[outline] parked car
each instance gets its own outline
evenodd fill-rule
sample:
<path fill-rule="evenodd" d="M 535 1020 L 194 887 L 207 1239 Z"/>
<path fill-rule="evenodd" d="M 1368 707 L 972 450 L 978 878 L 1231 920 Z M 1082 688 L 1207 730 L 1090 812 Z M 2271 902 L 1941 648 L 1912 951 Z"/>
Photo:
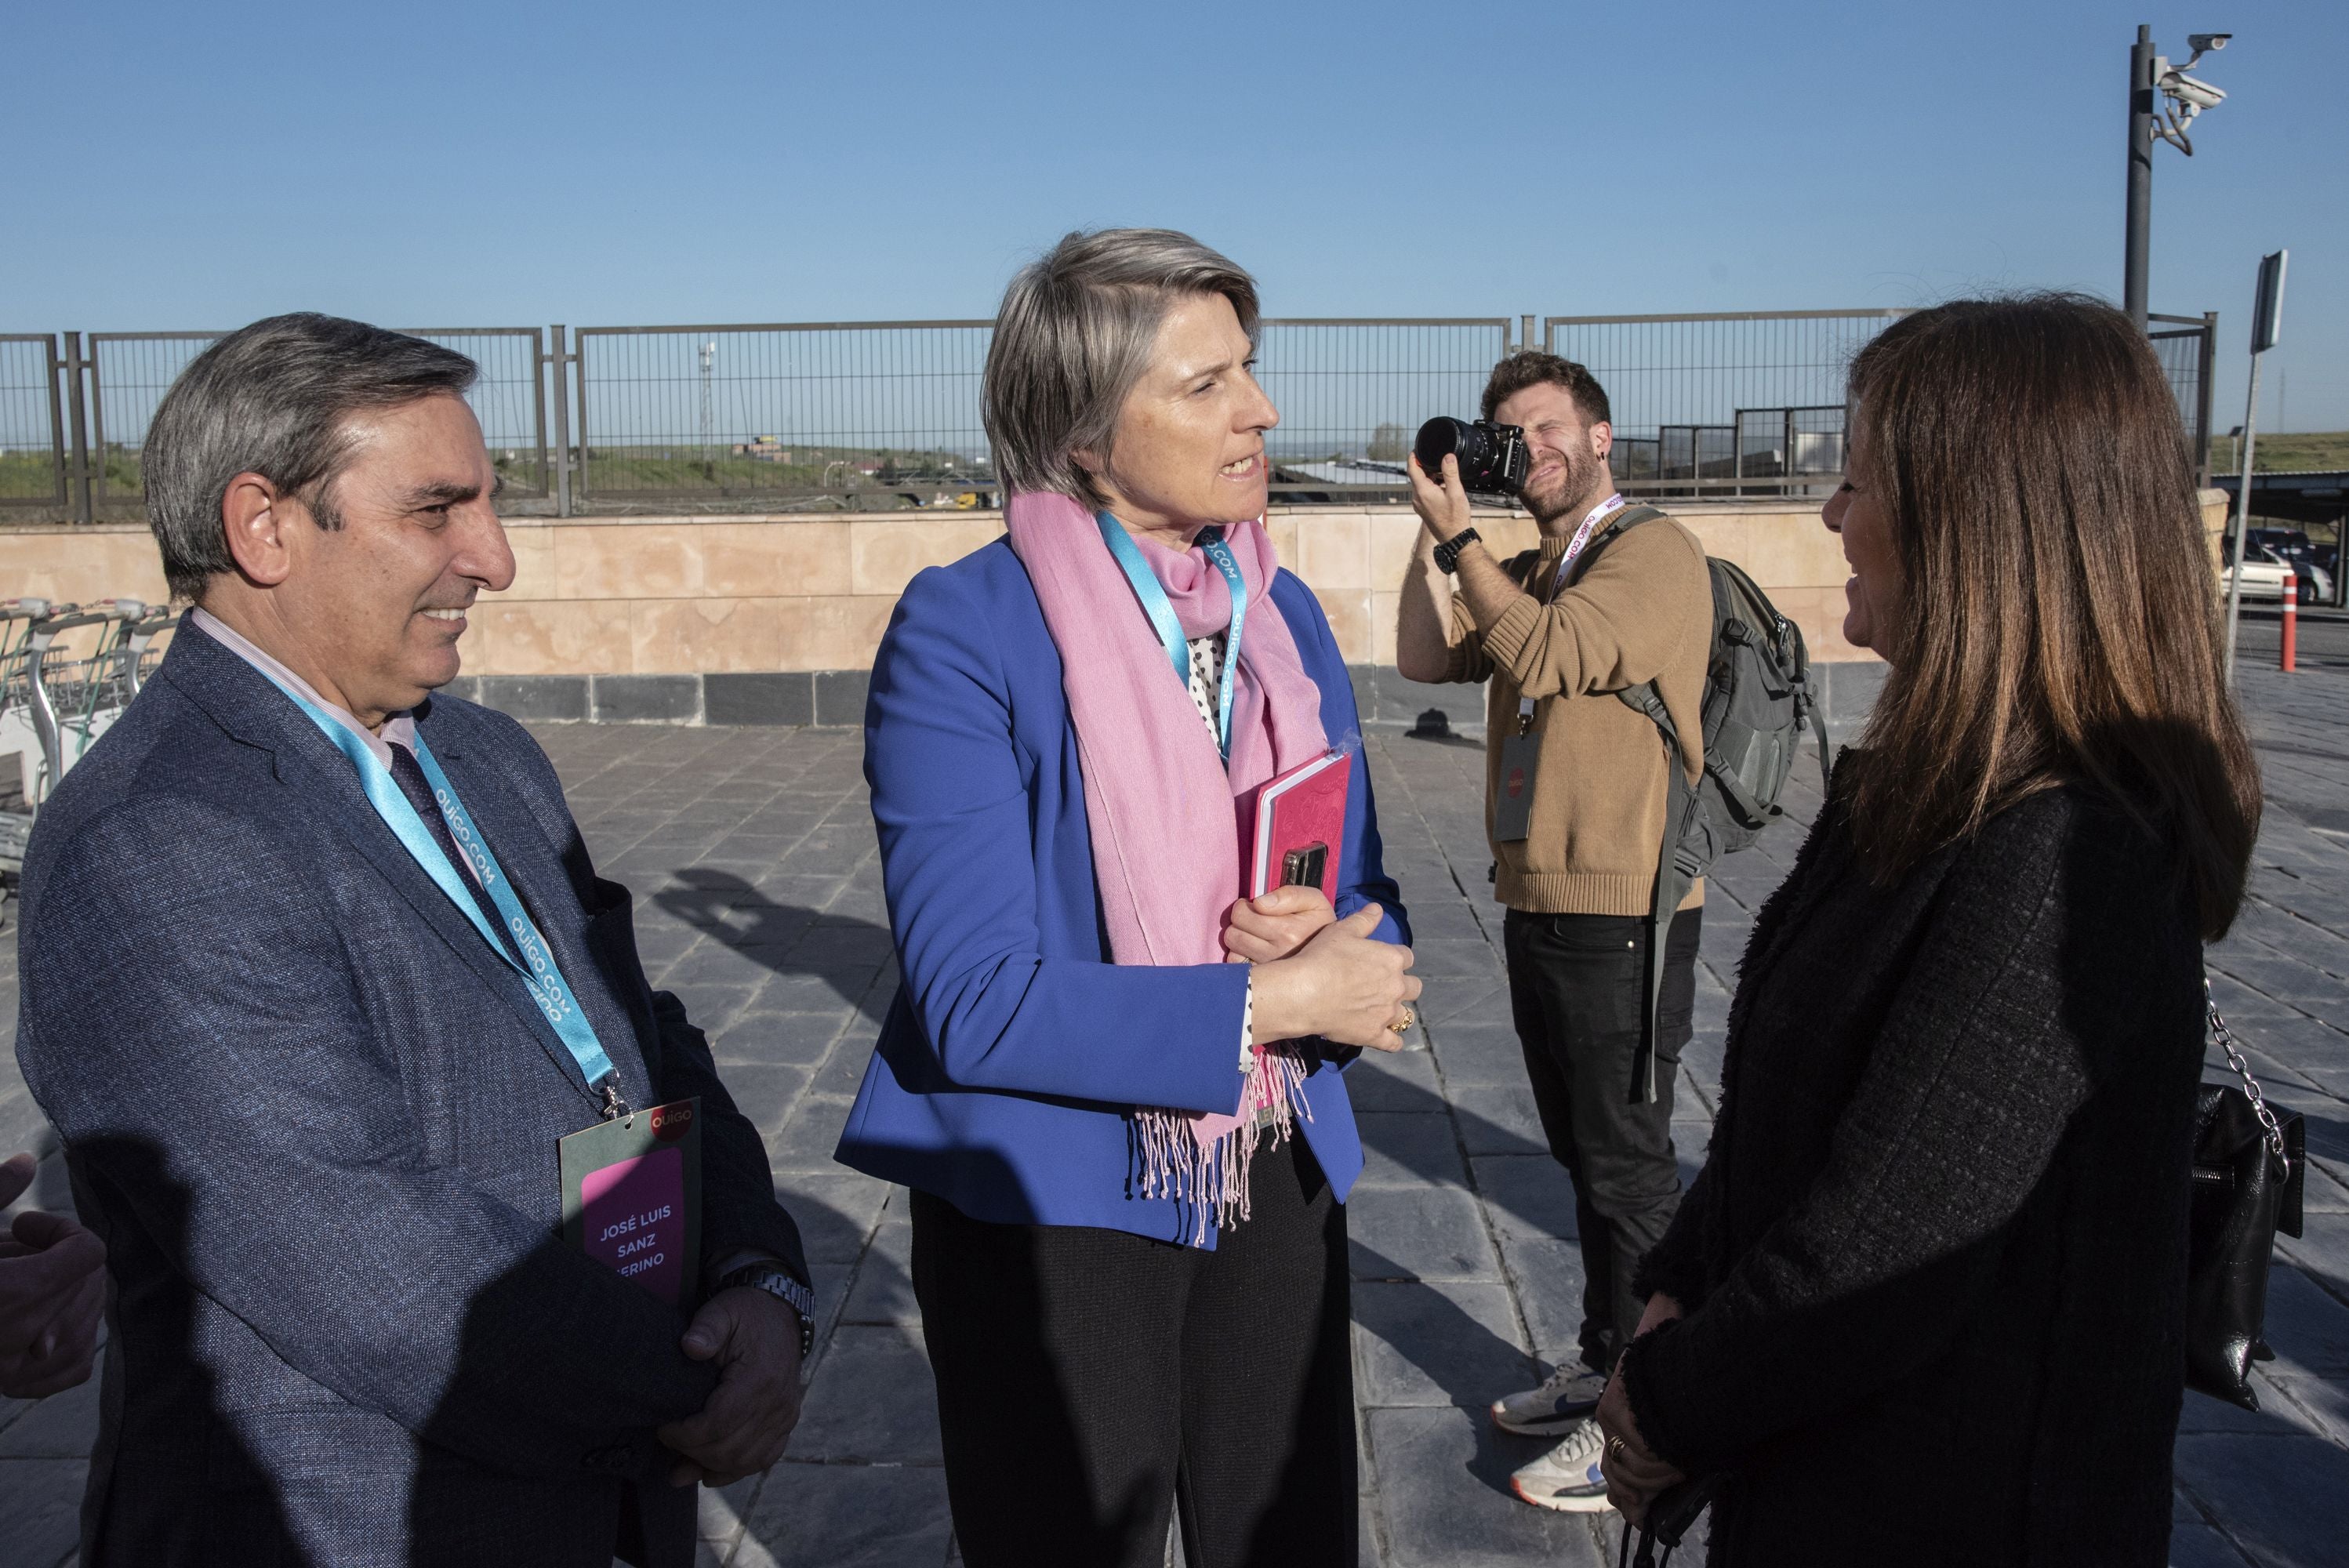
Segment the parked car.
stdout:
<path fill-rule="evenodd" d="M 2250 547 L 2247 560 L 2239 570 L 2241 580 L 2240 596 L 2244 601 L 2282 603 L 2284 583 L 2295 575 L 2295 572 L 2271 551 L 2255 542 Z M 2233 593 L 2234 571 L 2221 575 L 2220 589 L 2222 594 Z"/>
<path fill-rule="evenodd" d="M 2298 578 L 2296 594 L 2301 604 L 2331 604 L 2333 595 L 2333 562 L 2328 556 L 2336 552 L 2317 548 L 2304 532 L 2298 530 L 2269 527 L 2249 530 L 2256 561 L 2262 549 L 2273 559 L 2291 566 Z M 2251 579 L 2246 579 L 2246 594 L 2251 593 Z"/>

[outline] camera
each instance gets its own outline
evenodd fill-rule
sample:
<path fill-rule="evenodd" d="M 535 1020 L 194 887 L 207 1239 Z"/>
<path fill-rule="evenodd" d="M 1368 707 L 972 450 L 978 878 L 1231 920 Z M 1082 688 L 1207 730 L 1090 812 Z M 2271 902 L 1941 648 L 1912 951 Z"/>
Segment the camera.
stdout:
<path fill-rule="evenodd" d="M 2178 70 L 2171 70 L 2163 76 L 2158 84 L 2162 92 L 2188 108 L 2190 114 L 2218 107 L 2227 96 L 2224 90 L 2201 81 Z"/>
<path fill-rule="evenodd" d="M 1473 493 L 1518 495 L 1531 468 L 1523 428 L 1480 420 L 1472 422 L 1440 416 L 1424 423 L 1415 438 L 1414 453 L 1423 469 L 1440 483 L 1444 456 L 1452 455 L 1457 459 L 1463 488 Z"/>

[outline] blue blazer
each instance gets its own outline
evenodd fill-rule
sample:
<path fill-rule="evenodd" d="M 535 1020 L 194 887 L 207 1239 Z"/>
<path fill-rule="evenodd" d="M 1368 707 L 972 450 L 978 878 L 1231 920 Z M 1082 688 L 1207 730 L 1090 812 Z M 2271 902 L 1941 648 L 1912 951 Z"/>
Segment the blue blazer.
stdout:
<path fill-rule="evenodd" d="M 867 708 L 865 763 L 902 980 L 836 1153 L 844 1164 L 940 1196 L 979 1221 L 1108 1227 L 1188 1244 L 1197 1229 L 1191 1206 L 1142 1194 L 1131 1108 L 1142 1105 L 1232 1114 L 1242 1085 L 1235 1067 L 1247 984 L 1247 965 L 1146 966 L 1111 964 L 1096 887 L 1075 733 L 1062 686 L 1062 665 L 1023 565 L 1000 539 L 949 566 L 923 571 L 905 590 L 875 659 Z M 1335 901 L 1341 917 L 1373 901 L 1384 907 L 1383 939 L 1409 941 L 1397 888 L 1385 875 L 1367 767 L 1355 758 Z M 1301 581 L 1283 571 L 1269 589 L 1321 694 L 1321 722 L 1334 745 L 1360 734 L 1350 680 L 1319 607 Z M 1352 1051 L 1321 1060 L 1307 1082 L 1303 1135 L 1341 1202 L 1363 1164 L 1341 1070 Z"/>
<path fill-rule="evenodd" d="M 63 1135 L 80 1214 L 105 1240 L 116 1288 L 81 1547 L 84 1564 L 509 1564 L 609 1568 L 628 1503 L 651 1565 L 694 1561 L 694 1491 L 669 1488 L 653 1428 L 698 1410 L 716 1378 L 678 1351 L 684 1315 L 560 1242 L 556 1141 L 600 1115 L 574 1063 L 515 977 L 373 813 L 351 763 L 259 671 L 185 623 L 154 678 L 41 810 L 26 862 L 18 1056 L 34 1095 Z M 735 1110 L 682 1007 L 647 985 L 635 951 L 628 891 L 596 876 L 545 756 L 510 717 L 458 700 L 433 698 L 418 722 L 538 923 L 637 1107 L 698 1094 L 704 1104 L 705 1262 L 755 1249 L 803 1267 L 795 1229 L 777 1205 L 757 1130 Z"/>

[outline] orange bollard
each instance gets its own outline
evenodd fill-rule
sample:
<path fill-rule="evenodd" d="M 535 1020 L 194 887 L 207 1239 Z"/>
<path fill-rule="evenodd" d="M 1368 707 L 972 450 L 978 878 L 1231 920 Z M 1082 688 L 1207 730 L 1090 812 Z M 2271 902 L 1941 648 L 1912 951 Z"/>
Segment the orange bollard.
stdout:
<path fill-rule="evenodd" d="M 2281 669 L 2284 672 L 2294 672 L 2296 668 L 2296 617 L 2297 584 L 2296 573 L 2288 573 L 2282 584 L 2281 608 Z"/>

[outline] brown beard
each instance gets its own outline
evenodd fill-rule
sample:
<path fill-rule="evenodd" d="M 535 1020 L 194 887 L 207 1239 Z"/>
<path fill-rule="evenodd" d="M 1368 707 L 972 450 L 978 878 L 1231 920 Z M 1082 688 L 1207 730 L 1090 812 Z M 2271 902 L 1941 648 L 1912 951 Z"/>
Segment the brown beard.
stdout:
<path fill-rule="evenodd" d="M 1587 428 L 1577 441 L 1560 450 L 1567 470 L 1552 490 L 1539 497 L 1528 490 L 1521 498 L 1537 523 L 1545 524 L 1578 511 L 1588 511 L 1599 467 Z"/>

